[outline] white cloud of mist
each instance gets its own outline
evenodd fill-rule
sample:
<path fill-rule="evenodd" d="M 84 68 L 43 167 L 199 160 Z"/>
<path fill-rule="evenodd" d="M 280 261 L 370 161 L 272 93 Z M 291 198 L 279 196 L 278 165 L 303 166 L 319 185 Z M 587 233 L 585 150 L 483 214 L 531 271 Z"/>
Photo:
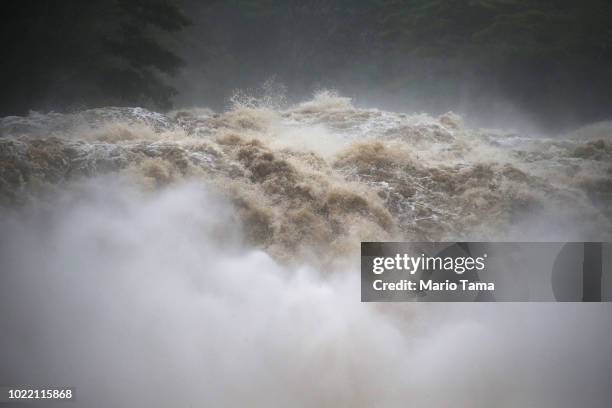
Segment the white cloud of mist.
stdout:
<path fill-rule="evenodd" d="M 186 184 L 156 193 L 141 193 L 110 179 L 100 179 L 66 193 L 51 203 L 0 216 L 0 383 L 62 385 L 76 386 L 77 406 L 99 407 L 280 406 L 329 407 L 349 406 L 476 407 L 607 407 L 612 399 L 609 379 L 612 374 L 612 308 L 605 304 L 394 304 L 376 305 L 359 303 L 359 270 L 330 274 L 305 268 L 282 267 L 265 254 L 241 246 L 241 233 L 228 203 L 200 184 Z"/>

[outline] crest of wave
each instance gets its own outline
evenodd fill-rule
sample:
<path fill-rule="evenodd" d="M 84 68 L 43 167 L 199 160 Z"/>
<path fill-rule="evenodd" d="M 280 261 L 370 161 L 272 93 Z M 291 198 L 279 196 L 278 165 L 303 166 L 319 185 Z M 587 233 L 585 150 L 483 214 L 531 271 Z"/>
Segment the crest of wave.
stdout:
<path fill-rule="evenodd" d="M 611 176 L 612 142 L 604 127 L 584 137 L 535 138 L 514 133 L 467 128 L 458 115 L 450 113 L 438 117 L 355 107 L 349 99 L 331 91 L 320 91 L 309 101 L 282 107 L 283 90 L 270 82 L 277 91 L 262 91 L 254 97 L 238 93 L 230 110 L 218 113 L 201 109 L 157 113 L 138 108 L 99 108 L 71 114 L 36 114 L 21 118 L 2 118 L 0 125 L 0 204 L 15 207 L 94 176 L 129 172 L 135 182 L 153 190 L 189 180 L 205 181 L 231 199 L 252 245 L 278 257 L 329 261 L 356 252 L 360 240 L 549 239 L 605 239 L 612 236 Z"/>

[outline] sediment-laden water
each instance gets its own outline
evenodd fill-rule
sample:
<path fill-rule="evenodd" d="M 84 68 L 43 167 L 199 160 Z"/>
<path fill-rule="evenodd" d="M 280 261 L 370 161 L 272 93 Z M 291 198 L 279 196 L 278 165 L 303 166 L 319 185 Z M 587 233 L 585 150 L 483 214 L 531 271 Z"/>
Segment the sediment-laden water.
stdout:
<path fill-rule="evenodd" d="M 606 305 L 368 305 L 359 303 L 358 251 L 361 240 L 610 240 L 612 236 L 612 133 L 608 124 L 593 125 L 568 134 L 545 137 L 506 131 L 468 128 L 453 112 L 438 117 L 355 108 L 349 99 L 324 91 L 309 101 L 285 108 L 249 100 L 219 114 L 203 108 L 160 113 L 138 108 L 100 108 L 68 114 L 38 114 L 0 119 L 0 317 L 3 330 L 0 345 L 5 362 L 0 383 L 74 385 L 85 406 L 336 406 L 605 407 L 612 397 L 607 381 L 612 372 L 612 310 Z"/>

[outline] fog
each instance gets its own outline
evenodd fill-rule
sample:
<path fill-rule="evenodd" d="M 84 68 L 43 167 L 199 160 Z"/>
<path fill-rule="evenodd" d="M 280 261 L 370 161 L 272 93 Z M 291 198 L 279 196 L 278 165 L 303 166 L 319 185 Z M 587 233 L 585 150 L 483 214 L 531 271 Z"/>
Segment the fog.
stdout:
<path fill-rule="evenodd" d="M 0 220 L 1 322 L 2 384 L 63 384 L 75 387 L 78 406 L 283 406 L 470 406 L 607 407 L 612 395 L 607 381 L 612 373 L 612 313 L 606 304 L 482 304 L 466 305 L 400 304 L 379 306 L 359 303 L 359 272 L 356 267 L 332 274 L 305 267 L 284 267 L 264 253 L 241 245 L 241 231 L 231 214 L 231 205 L 218 193 L 199 183 L 184 183 L 155 192 L 137 191 L 117 177 L 93 180 L 59 195 L 51 203 L 25 208 L 13 214 L 4 214 Z"/>

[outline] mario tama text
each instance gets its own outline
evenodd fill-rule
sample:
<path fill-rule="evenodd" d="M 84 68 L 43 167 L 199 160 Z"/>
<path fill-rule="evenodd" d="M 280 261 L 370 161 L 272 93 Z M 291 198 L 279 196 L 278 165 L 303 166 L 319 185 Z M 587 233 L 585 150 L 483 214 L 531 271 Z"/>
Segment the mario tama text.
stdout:
<path fill-rule="evenodd" d="M 583 301 L 607 301 L 612 293 L 611 279 L 605 279 L 611 264 L 609 243 L 491 243 L 481 242 L 371 243 L 362 243 L 361 266 L 361 300 L 366 302 L 377 301 Z"/>
<path fill-rule="evenodd" d="M 404 290 L 421 292 L 432 291 L 452 291 L 461 290 L 478 291 L 482 290 L 491 291 L 495 289 L 494 283 L 490 282 L 471 282 L 466 279 L 461 279 L 458 283 L 447 280 L 443 282 L 436 282 L 430 279 L 426 280 L 420 279 L 418 281 L 408 280 L 404 279 L 396 282 L 386 282 L 381 279 L 373 281 L 373 289 L 377 291 L 400 291 Z"/>

